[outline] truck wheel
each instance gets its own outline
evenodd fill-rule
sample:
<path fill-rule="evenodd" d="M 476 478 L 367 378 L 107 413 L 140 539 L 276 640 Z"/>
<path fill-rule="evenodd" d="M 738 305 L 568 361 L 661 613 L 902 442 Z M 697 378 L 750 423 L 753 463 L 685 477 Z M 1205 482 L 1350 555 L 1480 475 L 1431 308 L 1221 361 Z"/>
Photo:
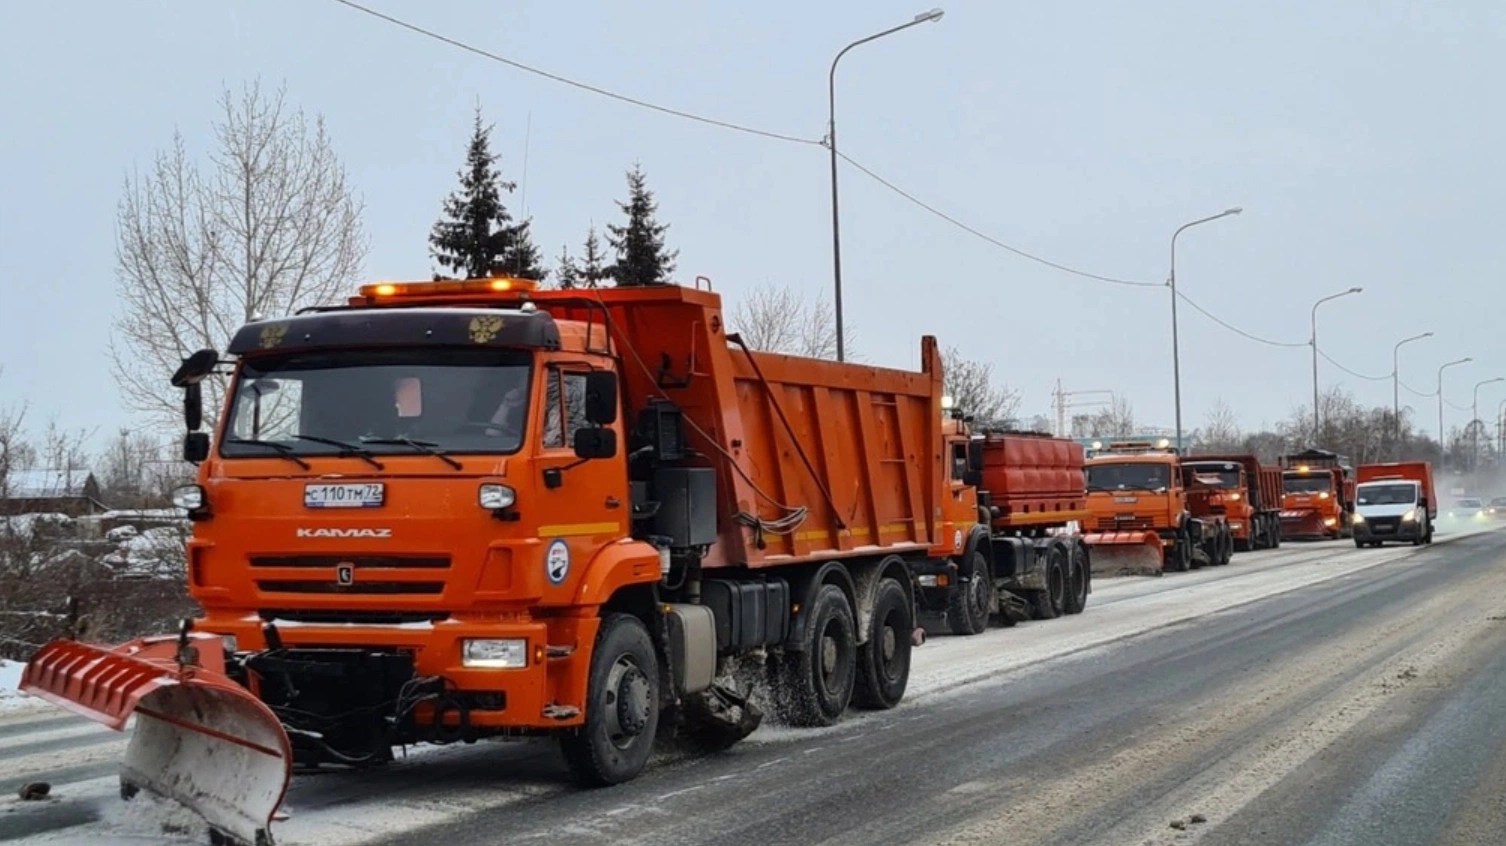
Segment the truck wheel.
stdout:
<path fill-rule="evenodd" d="M 613 614 L 602 621 L 591 658 L 585 725 L 561 737 L 561 748 L 572 775 L 586 786 L 605 786 L 629 781 L 640 773 L 651 754 L 659 722 L 659 669 L 652 640 L 641 621 L 631 615 Z"/>
<path fill-rule="evenodd" d="M 1225 525 L 1223 532 L 1223 551 L 1220 566 L 1226 566 L 1232 562 L 1234 551 L 1234 539 L 1231 530 Z"/>
<path fill-rule="evenodd" d="M 1034 616 L 1041 620 L 1053 619 L 1063 614 L 1068 591 L 1069 575 L 1069 564 L 1059 546 L 1050 550 L 1045 577 L 1046 589 L 1032 592 L 1031 600 Z"/>
<path fill-rule="evenodd" d="M 1085 609 L 1089 588 L 1089 567 L 1083 547 L 1079 544 L 1074 546 L 1071 552 L 1067 584 L 1068 588 L 1063 609 L 1066 614 L 1080 614 Z"/>
<path fill-rule="evenodd" d="M 858 682 L 853 694 L 853 705 L 868 710 L 880 710 L 894 708 L 903 697 L 908 682 L 914 624 L 911 603 L 903 587 L 892 578 L 885 578 L 878 583 L 872 614 L 872 627 L 868 641 L 859 648 L 858 663 L 859 673 Z"/>
<path fill-rule="evenodd" d="M 994 582 L 989 571 L 987 561 L 981 552 L 975 550 L 965 561 L 958 575 L 967 581 L 953 587 L 949 593 L 947 619 L 950 631 L 956 635 L 976 635 L 986 630 L 991 615 L 997 605 Z"/>
<path fill-rule="evenodd" d="M 793 726 L 814 727 L 833 725 L 842 715 L 852 698 L 857 672 L 857 649 L 853 611 L 845 593 L 835 585 L 823 585 L 809 608 L 803 648 L 800 652 L 785 652 L 777 657 L 774 668 L 777 710 L 784 721 Z"/>
<path fill-rule="evenodd" d="M 1169 561 L 1171 570 L 1175 572 L 1186 572 L 1191 569 L 1192 561 L 1192 551 L 1188 537 L 1184 532 L 1176 535 L 1174 539 L 1172 554 Z"/>

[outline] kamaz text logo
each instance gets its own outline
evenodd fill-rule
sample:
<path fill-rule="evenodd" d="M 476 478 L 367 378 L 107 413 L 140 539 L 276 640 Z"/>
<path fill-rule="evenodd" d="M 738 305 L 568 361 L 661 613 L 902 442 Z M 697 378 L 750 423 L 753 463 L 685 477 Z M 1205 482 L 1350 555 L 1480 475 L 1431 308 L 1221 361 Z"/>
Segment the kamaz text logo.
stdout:
<path fill-rule="evenodd" d="M 392 530 L 388 528 L 298 528 L 295 536 L 301 539 L 308 538 L 367 538 L 386 539 L 392 537 Z"/>

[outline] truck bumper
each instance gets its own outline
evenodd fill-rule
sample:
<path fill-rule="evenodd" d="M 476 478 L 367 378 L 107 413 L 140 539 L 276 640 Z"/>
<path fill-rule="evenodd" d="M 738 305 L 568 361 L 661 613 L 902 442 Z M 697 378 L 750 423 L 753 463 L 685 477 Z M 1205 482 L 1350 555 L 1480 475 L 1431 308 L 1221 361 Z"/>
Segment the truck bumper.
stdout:
<path fill-rule="evenodd" d="M 586 688 L 591 651 L 599 625 L 598 617 L 563 617 L 542 621 L 515 614 L 511 620 L 454 618 L 432 623 L 376 624 L 322 624 L 275 621 L 276 635 L 285 649 L 338 649 L 396 653 L 412 656 L 414 678 L 437 678 L 466 705 L 468 725 L 480 729 L 549 729 L 581 725 L 584 720 Z M 264 621 L 254 615 L 212 614 L 196 623 L 196 629 L 234 638 L 236 653 L 259 653 L 269 649 Z M 468 640 L 493 640 L 521 642 L 521 666 L 501 668 L 468 666 L 463 659 L 463 643 Z M 433 708 L 422 704 L 411 712 L 416 725 L 428 725 L 438 721 L 454 722 L 455 714 L 437 716 Z"/>
<path fill-rule="evenodd" d="M 1353 523 L 1353 537 L 1358 542 L 1413 541 L 1423 537 L 1423 526 L 1420 521 L 1402 522 L 1375 522 L 1368 521 Z"/>

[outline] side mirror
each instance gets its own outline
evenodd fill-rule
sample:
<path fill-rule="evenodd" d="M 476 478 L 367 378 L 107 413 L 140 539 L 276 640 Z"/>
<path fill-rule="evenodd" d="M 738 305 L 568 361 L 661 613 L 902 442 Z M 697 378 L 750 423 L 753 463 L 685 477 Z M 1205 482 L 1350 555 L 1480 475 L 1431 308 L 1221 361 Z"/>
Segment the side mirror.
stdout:
<path fill-rule="evenodd" d="M 170 379 L 172 386 L 182 388 L 197 384 L 209 375 L 219 363 L 219 353 L 215 350 L 206 348 L 198 351 L 186 358 Z"/>
<path fill-rule="evenodd" d="M 592 371 L 586 375 L 585 417 L 587 421 L 598 426 L 610 425 L 617 420 L 618 410 L 618 390 L 616 374 L 610 371 Z"/>
<path fill-rule="evenodd" d="M 184 418 L 187 429 L 191 432 L 195 432 L 202 426 L 202 394 L 201 383 L 193 382 L 184 386 L 184 400 L 183 404 Z"/>
<path fill-rule="evenodd" d="M 984 440 L 975 439 L 969 441 L 967 445 L 966 471 L 963 478 L 965 484 L 975 487 L 980 487 L 983 480 L 984 448 Z"/>
<path fill-rule="evenodd" d="M 207 459 L 210 452 L 210 438 L 208 433 L 195 431 L 186 433 L 183 444 L 183 457 L 186 462 L 197 464 Z"/>
<path fill-rule="evenodd" d="M 613 458 L 617 452 L 617 439 L 615 430 L 594 427 L 578 428 L 574 433 L 573 440 L 575 455 L 582 460 Z"/>

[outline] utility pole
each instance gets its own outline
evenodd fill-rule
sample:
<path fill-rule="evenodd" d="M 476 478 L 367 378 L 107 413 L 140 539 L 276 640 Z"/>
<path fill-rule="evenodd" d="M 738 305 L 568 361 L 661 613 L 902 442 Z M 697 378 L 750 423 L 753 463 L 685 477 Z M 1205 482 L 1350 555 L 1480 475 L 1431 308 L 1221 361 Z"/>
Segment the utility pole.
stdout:
<path fill-rule="evenodd" d="M 1053 402 L 1056 413 L 1056 437 L 1066 437 L 1070 434 L 1067 425 L 1067 413 L 1069 409 L 1093 407 L 1103 405 L 1104 400 L 1089 400 L 1085 402 L 1069 402 L 1069 397 L 1075 397 L 1097 395 L 1108 395 L 1112 397 L 1113 392 L 1108 390 L 1093 390 L 1065 391 L 1059 378 L 1053 393 Z"/>

